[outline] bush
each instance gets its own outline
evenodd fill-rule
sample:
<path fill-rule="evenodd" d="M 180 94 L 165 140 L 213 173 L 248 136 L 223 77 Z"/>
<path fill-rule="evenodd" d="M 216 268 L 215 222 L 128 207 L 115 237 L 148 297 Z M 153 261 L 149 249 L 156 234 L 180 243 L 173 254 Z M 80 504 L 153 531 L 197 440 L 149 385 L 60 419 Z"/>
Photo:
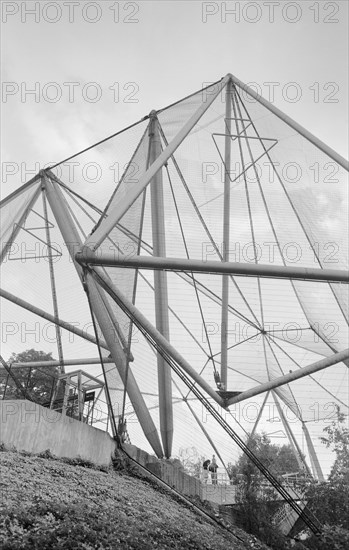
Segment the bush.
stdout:
<path fill-rule="evenodd" d="M 336 526 L 324 525 L 320 538 L 314 536 L 305 541 L 306 547 L 311 550 L 347 550 L 349 547 L 349 531 L 340 527 Z"/>
<path fill-rule="evenodd" d="M 38 504 L 29 509 L 21 508 L 10 511 L 7 516 L 0 524 L 0 543 L 2 550 L 47 550 L 56 549 L 89 550 L 98 547 L 99 541 L 108 536 L 110 529 L 107 522 L 90 516 L 88 522 L 84 521 L 86 510 L 81 506 L 65 506 L 58 504 Z"/>
<path fill-rule="evenodd" d="M 306 496 L 310 510 L 317 518 L 322 525 L 326 524 L 340 527 L 345 530 L 349 530 L 349 483 L 344 480 L 338 479 L 330 481 L 315 483 L 309 487 Z"/>

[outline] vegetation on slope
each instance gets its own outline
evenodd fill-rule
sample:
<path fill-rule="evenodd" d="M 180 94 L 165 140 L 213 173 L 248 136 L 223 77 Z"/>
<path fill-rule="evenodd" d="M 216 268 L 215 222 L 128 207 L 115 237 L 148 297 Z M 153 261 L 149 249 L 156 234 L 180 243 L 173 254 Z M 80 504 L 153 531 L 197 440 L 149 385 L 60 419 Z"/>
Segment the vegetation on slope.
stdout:
<path fill-rule="evenodd" d="M 267 549 L 264 545 L 249 535 L 237 530 L 237 537 L 220 527 L 212 524 L 196 513 L 170 496 L 167 491 L 158 489 L 146 480 L 132 476 L 127 471 L 101 470 L 76 465 L 69 461 L 55 460 L 14 452 L 1 452 L 0 457 L 1 464 L 0 547 L 4 550 L 59 550 L 125 549 L 146 550 L 151 549 L 226 550 Z"/>

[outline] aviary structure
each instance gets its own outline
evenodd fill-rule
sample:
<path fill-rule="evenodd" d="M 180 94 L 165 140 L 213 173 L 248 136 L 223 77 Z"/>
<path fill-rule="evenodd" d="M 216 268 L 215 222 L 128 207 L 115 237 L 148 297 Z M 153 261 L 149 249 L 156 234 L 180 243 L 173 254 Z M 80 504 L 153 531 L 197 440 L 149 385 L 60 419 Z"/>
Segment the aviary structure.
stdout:
<path fill-rule="evenodd" d="M 348 326 L 347 163 L 344 159 L 229 73 L 221 80 L 165 108 L 152 112 L 139 122 L 41 172 L 1 202 L 3 328 L 8 352 L 20 352 L 26 347 L 56 348 L 62 370 L 79 363 L 94 376 L 104 376 L 111 429 L 116 433 L 120 420 L 126 419 L 131 441 L 162 458 L 177 455 L 180 448 L 196 447 L 202 455 L 217 454 L 224 465 L 236 461 L 241 449 L 212 414 L 214 410 L 243 442 L 259 429 L 290 443 L 301 466 L 321 480 L 328 457 L 318 438 L 338 405 L 345 414 L 348 410 Z M 76 166 L 97 168 L 96 183 L 70 175 Z M 28 338 L 34 335 L 37 344 L 28 345 Z"/>

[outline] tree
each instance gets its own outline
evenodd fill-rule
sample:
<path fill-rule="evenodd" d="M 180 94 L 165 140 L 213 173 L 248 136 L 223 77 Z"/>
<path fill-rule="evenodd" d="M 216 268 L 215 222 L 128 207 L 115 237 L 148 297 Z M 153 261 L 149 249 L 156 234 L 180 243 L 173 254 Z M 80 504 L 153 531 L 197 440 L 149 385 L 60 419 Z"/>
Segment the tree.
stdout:
<path fill-rule="evenodd" d="M 280 550 L 287 547 L 286 538 L 270 523 L 279 505 L 278 499 L 272 486 L 266 481 L 264 476 L 259 469 L 246 454 L 242 454 L 235 464 L 228 463 L 228 472 L 232 481 L 236 486 L 236 500 L 239 505 L 236 518 L 239 526 L 248 532 L 257 536 L 271 547 Z M 299 464 L 290 445 L 279 446 L 272 443 L 268 436 L 263 433 L 256 434 L 249 439 L 248 447 L 264 466 L 276 477 L 280 477 L 284 474 L 299 472 Z"/>
<path fill-rule="evenodd" d="M 334 452 L 336 457 L 329 476 L 328 481 L 320 483 L 313 483 L 309 488 L 307 494 L 308 504 L 310 509 L 318 519 L 322 525 L 335 526 L 348 531 L 348 539 L 349 537 L 349 430 L 345 422 L 348 418 L 339 410 L 341 409 L 337 406 L 335 419 L 324 430 L 326 435 L 320 438 L 323 444 Z"/>
<path fill-rule="evenodd" d="M 337 404 L 336 409 L 336 416 L 329 426 L 324 429 L 326 436 L 320 438 L 323 444 L 334 452 L 336 456 L 335 461 L 330 472 L 329 481 L 339 480 L 348 484 L 349 484 L 349 431 L 348 424 L 344 425 L 348 418 L 340 411 L 340 408 Z"/>
<path fill-rule="evenodd" d="M 10 374 L 3 366 L 0 370 L 0 387 L 2 395 L 7 399 L 23 399 L 25 395 L 34 401 L 48 406 L 55 381 L 60 371 L 58 367 L 26 368 L 13 368 Z M 11 367 L 11 363 L 21 363 L 39 361 L 53 361 L 52 352 L 46 353 L 46 352 L 30 349 L 17 354 L 12 354 L 7 363 Z"/>
<path fill-rule="evenodd" d="M 311 550 L 346 550 L 349 546 L 349 430 L 345 422 L 347 418 L 337 405 L 335 417 L 329 426 L 324 429 L 324 434 L 320 439 L 325 446 L 333 451 L 336 457 L 329 476 L 328 481 L 322 482 L 313 481 L 308 487 L 304 499 L 307 503 L 307 508 L 315 516 L 322 527 L 320 535 L 316 536 L 309 533 L 309 537 L 303 541 L 304 546 Z"/>
<path fill-rule="evenodd" d="M 300 468 L 298 461 L 294 454 L 292 447 L 288 445 L 279 446 L 271 443 L 271 439 L 264 433 L 260 434 L 256 434 L 249 439 L 248 446 L 249 448 L 265 467 L 269 469 L 274 476 L 280 476 L 284 474 L 298 472 Z M 247 484 L 253 486 L 259 486 L 264 477 L 256 465 L 248 458 L 246 454 L 242 454 L 235 464 L 228 463 L 228 472 L 234 483 L 240 483 L 243 478 Z"/>

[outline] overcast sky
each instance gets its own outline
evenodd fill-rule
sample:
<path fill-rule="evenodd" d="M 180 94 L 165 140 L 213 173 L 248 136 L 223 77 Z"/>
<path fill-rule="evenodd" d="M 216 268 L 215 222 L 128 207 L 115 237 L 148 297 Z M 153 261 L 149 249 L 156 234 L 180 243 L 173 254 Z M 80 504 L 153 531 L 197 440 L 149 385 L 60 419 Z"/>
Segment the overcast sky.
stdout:
<path fill-rule="evenodd" d="M 3 97 L 2 102 L 3 173 L 2 197 L 11 192 L 31 177 L 39 166 L 61 160 L 84 147 L 138 120 L 153 109 L 161 108 L 201 88 L 204 83 L 216 81 L 230 71 L 246 83 L 250 83 L 268 99 L 344 156 L 347 156 L 348 28 L 348 1 L 330 2 L 305 2 L 203 2 L 199 1 L 85 2 L 2 2 L 3 51 L 2 60 Z"/>

